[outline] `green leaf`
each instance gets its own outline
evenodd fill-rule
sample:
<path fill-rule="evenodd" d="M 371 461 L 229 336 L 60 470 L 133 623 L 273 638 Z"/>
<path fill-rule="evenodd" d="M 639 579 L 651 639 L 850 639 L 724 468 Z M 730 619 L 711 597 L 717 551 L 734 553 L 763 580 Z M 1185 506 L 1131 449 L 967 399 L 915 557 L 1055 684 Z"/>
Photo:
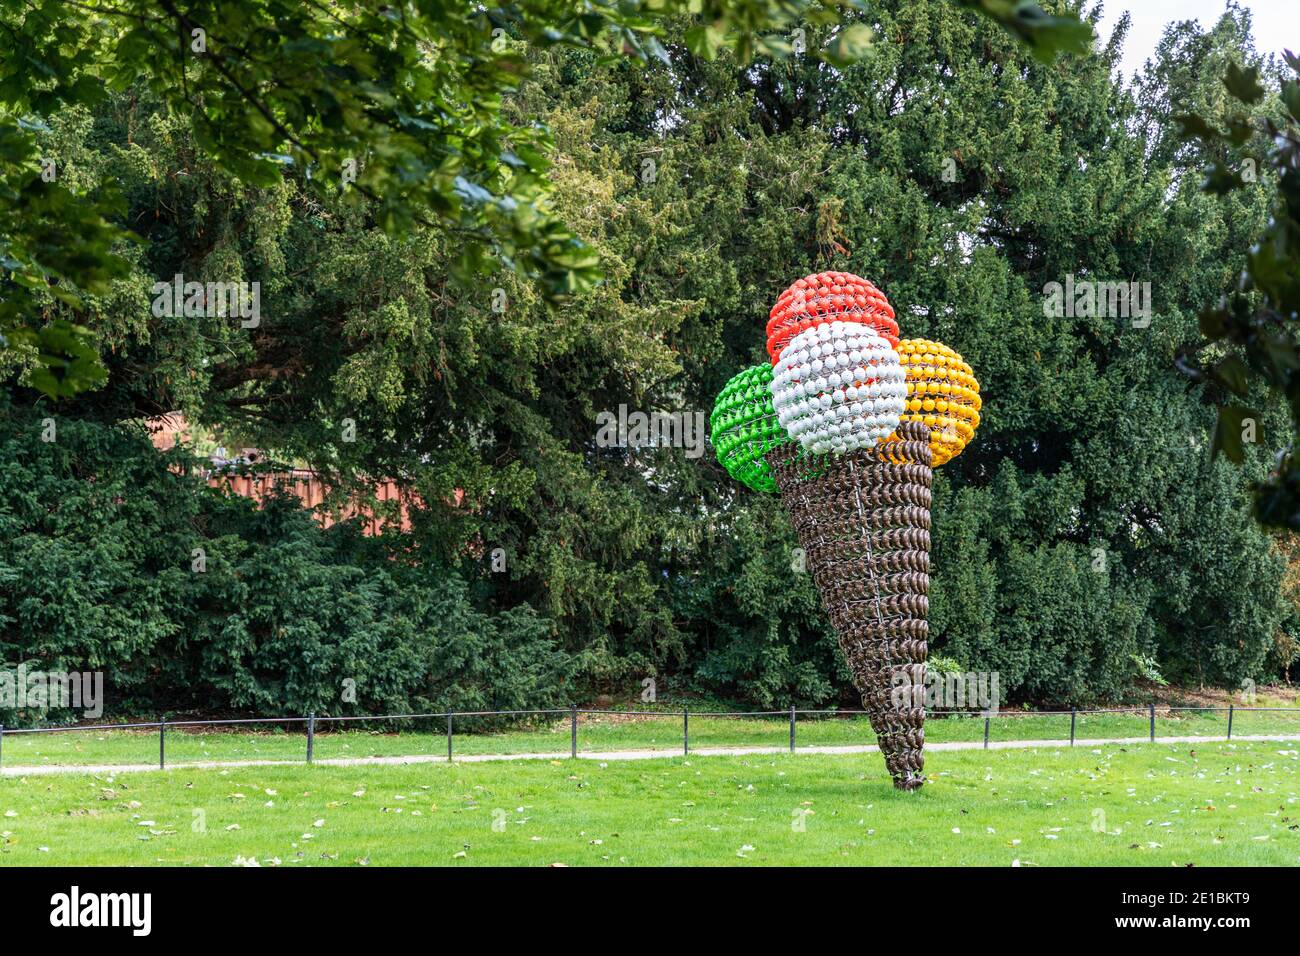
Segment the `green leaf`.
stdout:
<path fill-rule="evenodd" d="M 1215 160 L 1206 171 L 1202 187 L 1204 191 L 1216 195 L 1223 195 L 1245 185 L 1240 175 L 1237 171 L 1230 169 L 1222 162 Z"/>
<path fill-rule="evenodd" d="M 1202 335 L 1213 341 L 1223 338 L 1227 332 L 1228 312 L 1223 309 L 1205 309 L 1198 315 L 1198 325 Z"/>
<path fill-rule="evenodd" d="M 1235 464 L 1241 465 L 1244 460 L 1243 432 L 1247 421 L 1258 423 L 1258 414 L 1235 404 L 1220 408 L 1211 443 L 1211 459 L 1216 458 L 1221 453 Z"/>
<path fill-rule="evenodd" d="M 837 67 L 845 67 L 859 59 L 870 49 L 873 38 L 873 31 L 865 24 L 855 23 L 843 27 L 825 48 L 824 55 L 827 61 Z"/>
<path fill-rule="evenodd" d="M 726 37 L 725 30 L 717 24 L 703 24 L 691 28 L 687 30 L 684 38 L 688 48 L 693 54 L 707 61 L 714 60 Z"/>
<path fill-rule="evenodd" d="M 1281 98 L 1288 111 L 1293 119 L 1300 120 L 1300 82 L 1293 80 L 1285 80 L 1281 85 Z"/>
<path fill-rule="evenodd" d="M 1177 114 L 1172 118 L 1177 122 L 1179 129 L 1179 135 L 1183 138 L 1189 138 L 1196 137 L 1208 143 L 1222 138 L 1222 134 L 1208 124 L 1204 118 L 1196 114 Z"/>
<path fill-rule="evenodd" d="M 1247 383 L 1248 371 L 1245 365 L 1238 356 L 1232 355 L 1222 359 L 1211 368 L 1211 376 L 1237 395 L 1244 396 L 1248 389 Z"/>
<path fill-rule="evenodd" d="M 1046 13 L 1039 5 L 1028 0 L 957 0 L 964 6 L 975 9 L 995 20 L 1029 46 L 1035 57 L 1041 62 L 1050 62 L 1061 53 L 1085 54 L 1090 50 L 1094 35 L 1091 25 L 1082 21 L 1075 15 L 1058 16 Z"/>
<path fill-rule="evenodd" d="M 1234 63 L 1230 63 L 1223 83 L 1234 98 L 1247 105 L 1257 102 L 1264 96 L 1265 91 L 1259 82 L 1259 70 L 1255 67 L 1251 67 L 1244 70 Z"/>

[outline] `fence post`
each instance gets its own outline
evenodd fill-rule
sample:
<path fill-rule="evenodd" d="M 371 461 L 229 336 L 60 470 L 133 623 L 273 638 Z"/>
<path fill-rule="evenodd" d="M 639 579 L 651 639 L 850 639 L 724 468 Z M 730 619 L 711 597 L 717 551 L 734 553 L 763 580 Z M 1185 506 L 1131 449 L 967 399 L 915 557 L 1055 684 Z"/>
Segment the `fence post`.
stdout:
<path fill-rule="evenodd" d="M 571 758 L 577 758 L 578 714 L 576 705 L 571 705 Z"/>
<path fill-rule="evenodd" d="M 315 718 L 314 711 L 308 714 L 307 729 L 307 746 L 306 759 L 309 764 L 313 762 Z"/>
<path fill-rule="evenodd" d="M 0 763 L 2 763 L 3 734 L 4 728 L 3 724 L 0 724 Z"/>
<path fill-rule="evenodd" d="M 684 707 L 683 716 L 684 756 L 689 754 L 689 709 Z"/>
<path fill-rule="evenodd" d="M 986 716 L 984 723 L 984 736 L 983 741 L 984 749 L 988 749 L 989 744 L 990 724 L 990 718 Z"/>
<path fill-rule="evenodd" d="M 160 732 L 160 749 L 159 753 L 160 765 L 160 769 L 165 769 L 165 735 L 166 723 L 165 718 L 161 718 L 159 726 Z"/>
<path fill-rule="evenodd" d="M 1150 736 L 1150 742 L 1154 743 L 1156 739 L 1155 720 L 1155 704 L 1153 702 L 1149 704 Z"/>
<path fill-rule="evenodd" d="M 1076 729 L 1076 721 L 1077 709 L 1072 706 L 1071 715 L 1070 740 L 1070 745 L 1073 747 L 1075 743 Z"/>
<path fill-rule="evenodd" d="M 453 718 L 450 712 L 447 715 L 447 758 L 450 764 L 452 760 L 453 732 Z"/>
<path fill-rule="evenodd" d="M 796 747 L 796 709 L 792 703 L 790 710 L 789 739 L 789 744 L 790 752 L 794 754 Z"/>
<path fill-rule="evenodd" d="M 1228 716 L 1227 735 L 1227 739 L 1231 741 L 1234 712 L 1234 705 L 1230 703 Z M 2 732 L 3 727 L 0 727 L 0 732 Z"/>

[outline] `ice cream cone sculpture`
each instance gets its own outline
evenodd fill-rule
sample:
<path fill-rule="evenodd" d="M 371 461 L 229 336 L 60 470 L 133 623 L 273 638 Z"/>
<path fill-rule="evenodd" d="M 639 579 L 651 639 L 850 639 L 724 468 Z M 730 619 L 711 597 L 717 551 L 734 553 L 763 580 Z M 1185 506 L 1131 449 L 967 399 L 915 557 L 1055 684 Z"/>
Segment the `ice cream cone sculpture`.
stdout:
<path fill-rule="evenodd" d="M 979 413 L 981 402 L 978 384 L 971 369 L 954 350 L 940 343 L 922 339 L 911 339 L 900 342 L 898 346 L 900 361 L 906 369 L 907 387 L 907 402 L 903 420 L 923 423 L 929 432 L 934 467 L 940 466 L 959 454 L 971 439 L 980 420 Z"/>
<path fill-rule="evenodd" d="M 900 340 L 892 306 L 872 283 L 847 273 L 822 273 L 799 280 L 781 295 L 769 318 L 767 348 L 773 364 L 744 370 L 722 389 L 711 419 L 711 438 L 720 461 L 731 475 L 755 491 L 780 492 L 896 788 L 911 790 L 923 785 L 924 693 L 927 650 L 931 485 L 933 468 L 962 453 L 979 423 L 979 386 L 969 366 L 948 346 L 922 339 Z"/>

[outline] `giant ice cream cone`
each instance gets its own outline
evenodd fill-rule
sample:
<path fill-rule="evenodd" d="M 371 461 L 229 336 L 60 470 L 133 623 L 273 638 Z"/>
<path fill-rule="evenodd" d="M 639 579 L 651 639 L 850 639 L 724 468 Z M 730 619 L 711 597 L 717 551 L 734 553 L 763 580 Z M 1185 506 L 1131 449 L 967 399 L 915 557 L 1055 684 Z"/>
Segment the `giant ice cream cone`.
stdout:
<path fill-rule="evenodd" d="M 788 444 L 768 452 L 767 459 L 854 680 L 896 788 L 913 790 L 923 782 L 924 709 L 922 696 L 927 651 L 931 480 L 929 436 L 924 424 L 911 422 L 899 426 L 898 439 L 826 459 L 824 471 L 812 477 Z"/>
<path fill-rule="evenodd" d="M 889 301 L 873 284 L 852 274 L 832 272 L 802 278 L 783 293 L 769 316 L 767 347 L 774 366 L 746 369 L 727 383 L 714 408 L 711 435 L 720 462 L 732 476 L 757 492 L 778 491 L 795 529 L 896 788 L 911 790 L 922 785 L 932 469 L 962 453 L 979 423 L 979 384 L 961 356 L 941 343 L 920 339 L 901 340 Z"/>

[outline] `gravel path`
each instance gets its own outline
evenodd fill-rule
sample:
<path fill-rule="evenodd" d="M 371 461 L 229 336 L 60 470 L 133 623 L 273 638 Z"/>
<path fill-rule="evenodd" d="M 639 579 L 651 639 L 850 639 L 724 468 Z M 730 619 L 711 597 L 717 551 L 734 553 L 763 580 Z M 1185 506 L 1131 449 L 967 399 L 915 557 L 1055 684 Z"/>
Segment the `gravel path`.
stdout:
<path fill-rule="evenodd" d="M 0 767 L 0 776 L 30 776 L 75 773 L 100 774 L 159 771 L 159 767 L 137 764 L 133 765 L 37 766 Z M 1024 740 L 1020 741 L 990 741 L 986 748 L 982 741 L 945 742 L 926 743 L 926 749 L 932 751 L 1030 749 L 1069 749 L 1068 740 Z M 396 765 L 449 762 L 447 756 L 427 754 L 423 755 L 317 759 L 314 764 L 328 766 Z M 596 752 L 578 752 L 578 759 L 609 761 L 678 758 L 684 756 L 679 752 L 661 749 Z M 167 770 L 227 768 L 238 767 L 300 765 L 303 761 L 272 760 L 183 762 L 167 766 Z M 506 755 L 490 754 L 455 756 L 454 763 L 523 760 L 570 760 L 568 753 L 523 753 Z M 689 757 L 769 755 L 789 753 L 788 747 L 745 747 L 741 748 L 701 748 L 691 750 Z M 836 746 L 800 746 L 794 755 L 813 754 L 861 754 L 878 752 L 877 745 Z M 1076 739 L 1075 747 L 1090 747 L 1151 743 L 1150 738 L 1145 736 L 1111 739 Z M 1155 743 L 1224 743 L 1226 738 L 1218 736 L 1171 736 L 1156 738 Z M 1232 741 L 1300 741 L 1300 735 L 1237 735 Z"/>

